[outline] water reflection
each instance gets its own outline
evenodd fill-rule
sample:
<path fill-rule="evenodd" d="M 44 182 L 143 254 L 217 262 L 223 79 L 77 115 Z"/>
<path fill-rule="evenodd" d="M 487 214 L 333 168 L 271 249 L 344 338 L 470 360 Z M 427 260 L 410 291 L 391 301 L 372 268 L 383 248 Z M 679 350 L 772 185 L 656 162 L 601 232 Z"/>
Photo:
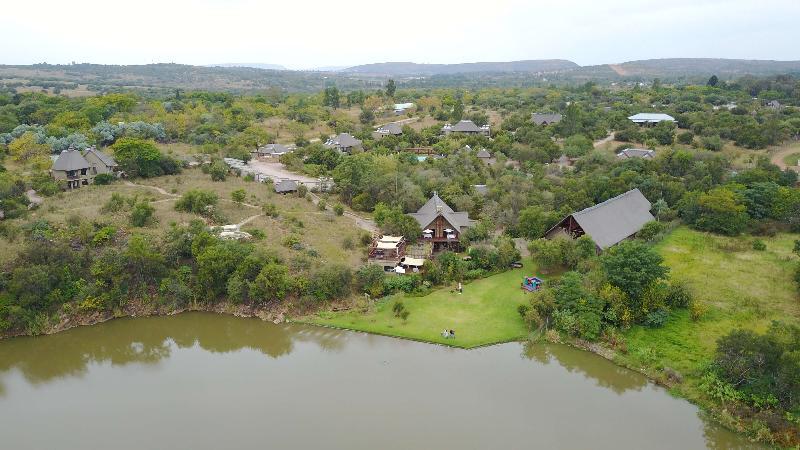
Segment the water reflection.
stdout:
<path fill-rule="evenodd" d="M 648 382 L 645 377 L 586 352 L 559 345 L 522 345 L 514 343 L 466 351 L 377 336 L 299 325 L 274 325 L 260 321 L 203 313 L 189 313 L 176 316 L 116 320 L 99 326 L 78 328 L 53 336 L 14 339 L 0 342 L 0 430 L 7 448 L 263 448 L 265 435 L 274 448 L 577 448 L 753 448 L 744 439 L 697 418 L 697 409 Z M 72 431 L 95 423 L 90 443 L 87 436 Z"/>
<path fill-rule="evenodd" d="M 345 343 L 341 331 L 323 328 L 294 325 L 271 325 L 257 319 L 245 319 L 205 313 L 186 313 L 172 317 L 160 317 L 129 319 L 119 319 L 101 326 L 81 327 L 66 331 L 56 336 L 48 336 L 17 338 L 1 343 L 3 350 L 0 354 L 0 375 L 17 368 L 31 384 L 37 384 L 68 376 L 79 377 L 85 373 L 89 364 L 106 362 L 116 366 L 134 363 L 153 365 L 170 356 L 173 342 L 178 348 L 187 348 L 196 345 L 205 350 L 214 353 L 225 353 L 248 349 L 257 351 L 271 358 L 279 358 L 292 352 L 294 342 L 310 342 L 329 352 L 340 351 Z M 6 391 L 0 379 L 0 396 Z"/>
<path fill-rule="evenodd" d="M 557 363 L 569 372 L 582 374 L 586 378 L 595 381 L 597 386 L 607 388 L 618 394 L 631 390 L 639 391 L 648 384 L 648 380 L 642 375 L 630 370 L 625 369 L 588 352 L 563 346 L 544 343 L 531 344 L 527 342 L 523 348 L 523 356 L 544 364 Z"/>

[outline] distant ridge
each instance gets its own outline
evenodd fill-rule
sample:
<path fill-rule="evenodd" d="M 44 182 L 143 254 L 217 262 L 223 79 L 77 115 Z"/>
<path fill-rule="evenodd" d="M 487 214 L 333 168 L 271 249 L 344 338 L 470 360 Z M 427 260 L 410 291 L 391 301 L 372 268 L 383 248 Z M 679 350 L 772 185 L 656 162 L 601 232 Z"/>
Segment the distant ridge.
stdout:
<path fill-rule="evenodd" d="M 346 68 L 342 72 L 351 73 L 400 76 L 425 75 L 437 75 L 477 73 L 524 72 L 553 72 L 579 68 L 579 64 L 566 60 L 554 59 L 552 60 L 530 60 L 503 62 L 485 62 L 450 64 L 421 64 L 410 62 L 389 62 L 360 65 Z"/>
<path fill-rule="evenodd" d="M 276 64 L 258 63 L 220 63 L 218 64 L 212 64 L 204 66 L 206 67 L 218 67 L 229 68 L 240 67 L 260 69 L 269 70 L 289 70 L 284 66 Z"/>

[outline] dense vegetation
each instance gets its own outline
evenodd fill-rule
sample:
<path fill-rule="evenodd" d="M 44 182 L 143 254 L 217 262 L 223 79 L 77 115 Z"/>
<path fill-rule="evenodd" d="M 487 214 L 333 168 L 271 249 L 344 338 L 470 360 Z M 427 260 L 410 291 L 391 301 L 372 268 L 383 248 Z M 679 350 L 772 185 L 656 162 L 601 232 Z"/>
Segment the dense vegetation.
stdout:
<path fill-rule="evenodd" d="M 8 90 L 0 91 L 0 143 L 3 157 L 0 173 L 0 236 L 10 255 L 0 278 L 0 330 L 8 333 L 45 331 L 50 321 L 62 314 L 123 313 L 144 303 L 165 311 L 200 305 L 291 306 L 302 312 L 365 292 L 376 298 L 397 292 L 426 293 L 435 286 L 481 278 L 507 269 L 520 255 L 512 238 L 523 238 L 540 267 L 556 276 L 521 312 L 528 322 L 565 338 L 600 342 L 621 349 L 627 329 L 660 329 L 677 317 L 703 318 L 709 308 L 681 278 L 672 273 L 652 245 L 679 224 L 724 236 L 754 235 L 752 250 L 765 249 L 763 240 L 783 232 L 800 232 L 800 199 L 796 172 L 774 166 L 763 149 L 800 137 L 800 81 L 790 76 L 722 81 L 712 77 L 706 84 L 668 86 L 656 80 L 646 85 L 494 88 L 475 90 L 413 89 L 391 82 L 360 91 L 345 83 L 311 95 L 267 88 L 251 95 L 181 90 L 148 94 L 121 92 L 82 98 Z M 93 144 L 115 157 L 128 177 L 139 183 L 187 172 L 217 186 L 236 179 L 221 157 L 247 160 L 256 146 L 276 141 L 296 144 L 297 150 L 280 158 L 289 170 L 333 179 L 334 191 L 317 200 L 321 214 L 330 204 L 338 217 L 348 208 L 370 215 L 383 232 L 417 238 L 419 225 L 405 213 L 417 210 L 435 191 L 456 210 L 467 211 L 477 224 L 461 236 L 465 255 L 446 252 L 427 262 L 422 275 L 387 277 L 380 268 L 283 257 L 254 243 L 218 240 L 209 226 L 227 223 L 220 207 L 225 201 L 240 206 L 253 200 L 241 189 L 219 195 L 210 189 L 191 188 L 169 194 L 176 210 L 197 220 L 181 223 L 162 220 L 149 198 L 112 196 L 103 211 L 126 214 L 126 224 L 76 218 L 60 224 L 37 218 L 29 188 L 44 196 L 66 196 L 48 174 L 52 156 L 70 147 L 81 149 Z M 748 408 L 770 412 L 770 430 L 776 432 L 797 418 L 795 334 L 790 325 L 777 325 L 773 334 L 759 335 L 740 330 L 721 340 L 714 366 L 704 370 L 710 391 L 720 388 Z M 598 256 L 592 239 L 542 241 L 543 233 L 565 215 L 613 197 L 636 187 L 651 201 L 657 221 L 645 226 L 637 241 L 621 244 Z M 396 119 L 391 104 L 402 101 L 414 102 L 401 136 L 372 137 L 375 124 Z M 493 126 L 491 136 L 441 136 L 442 124 L 463 119 Z M 344 155 L 321 144 L 331 133 L 351 133 L 363 141 L 364 150 Z M 673 114 L 677 122 L 639 128 L 626 117 L 647 111 Z M 654 159 L 617 159 L 614 152 L 627 146 L 656 149 Z M 304 249 L 295 231 L 304 227 L 298 218 L 284 217 L 293 231 L 278 244 L 299 252 Z M 543 127 L 530 121 L 531 112 L 557 112 L 564 115 L 560 123 Z M 270 202 L 246 205 L 273 219 L 283 214 Z M 430 146 L 428 159 L 404 150 Z M 489 162 L 477 158 L 476 150 L 486 148 L 493 157 Z M 342 241 L 345 252 L 367 242 Z M 117 180 L 98 177 L 97 183 L 119 187 Z M 313 199 L 303 187 L 293 199 Z M 736 359 L 741 352 L 753 353 L 753 360 Z M 563 154 L 570 167 L 553 163 Z M 188 169 L 190 163 L 202 164 L 202 169 Z"/>

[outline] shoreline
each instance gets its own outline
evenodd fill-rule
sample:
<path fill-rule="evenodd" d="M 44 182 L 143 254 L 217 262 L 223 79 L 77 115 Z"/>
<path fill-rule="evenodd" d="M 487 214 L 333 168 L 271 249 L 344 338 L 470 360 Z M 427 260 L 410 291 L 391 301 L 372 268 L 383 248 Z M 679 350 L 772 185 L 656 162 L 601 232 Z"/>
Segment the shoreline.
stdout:
<path fill-rule="evenodd" d="M 671 382 L 667 376 L 659 376 L 649 372 L 646 368 L 632 367 L 615 359 L 616 351 L 602 345 L 576 339 L 553 341 L 543 334 L 536 338 L 531 334 L 524 337 L 467 347 L 415 338 L 317 323 L 300 319 L 307 316 L 298 316 L 299 321 L 287 316 L 287 307 L 283 305 L 267 305 L 258 307 L 247 305 L 236 305 L 225 302 L 211 305 L 201 305 L 197 304 L 178 309 L 166 309 L 136 301 L 128 304 L 121 312 L 96 312 L 89 314 L 72 314 L 62 313 L 57 323 L 51 324 L 40 334 L 27 334 L 23 332 L 0 334 L 0 342 L 7 339 L 51 335 L 82 326 L 94 326 L 119 318 L 129 318 L 179 315 L 186 312 L 204 312 L 244 318 L 258 318 L 265 322 L 297 324 L 373 335 L 468 351 L 512 342 L 531 343 L 538 341 L 567 346 L 593 354 L 609 361 L 618 367 L 638 373 L 654 384 L 666 389 L 669 394 L 686 401 L 697 407 L 700 413 L 705 415 L 715 423 L 733 432 L 741 434 L 752 442 L 765 443 L 753 439 L 743 426 L 744 418 L 734 422 L 722 418 L 735 419 L 725 408 L 719 409 L 709 407 L 691 398 L 677 388 L 682 382 Z"/>

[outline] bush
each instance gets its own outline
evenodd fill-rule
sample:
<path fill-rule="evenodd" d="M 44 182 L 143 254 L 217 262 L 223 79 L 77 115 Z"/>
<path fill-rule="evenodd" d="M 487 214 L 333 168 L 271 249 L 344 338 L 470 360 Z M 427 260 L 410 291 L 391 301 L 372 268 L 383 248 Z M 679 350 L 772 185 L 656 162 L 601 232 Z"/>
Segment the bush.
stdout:
<path fill-rule="evenodd" d="M 666 292 L 665 301 L 666 305 L 675 308 L 685 308 L 690 306 L 693 301 L 693 296 L 688 286 L 682 283 L 674 283 L 669 285 Z"/>
<path fill-rule="evenodd" d="M 94 183 L 98 185 L 108 185 L 112 183 L 112 182 L 116 180 L 116 177 L 112 174 L 106 173 L 103 173 L 96 175 L 94 179 Z"/>
<path fill-rule="evenodd" d="M 307 186 L 303 184 L 299 184 L 296 192 L 298 197 L 303 198 L 307 196 L 308 190 Z"/>
<path fill-rule="evenodd" d="M 155 209 L 148 201 L 142 201 L 135 204 L 131 212 L 130 219 L 131 224 L 136 227 L 143 227 L 151 223 Z"/>
<path fill-rule="evenodd" d="M 334 213 L 338 216 L 342 216 L 344 212 L 344 208 L 342 204 L 337 203 L 333 208 Z"/>
<path fill-rule="evenodd" d="M 235 203 L 239 204 L 243 203 L 246 198 L 246 191 L 243 189 L 239 189 L 231 192 L 231 198 Z"/>
<path fill-rule="evenodd" d="M 661 234 L 665 231 L 666 227 L 662 222 L 652 221 L 645 224 L 636 236 L 644 241 L 651 242 L 655 241 L 663 235 Z"/>
<path fill-rule="evenodd" d="M 677 141 L 682 144 L 688 144 L 686 145 L 692 144 L 694 138 L 694 134 L 690 131 L 686 131 L 677 135 Z"/>
<path fill-rule="evenodd" d="M 401 301 L 396 301 L 393 305 L 392 310 L 396 318 L 397 317 L 401 317 L 401 316 L 406 309 L 404 303 Z"/>
<path fill-rule="evenodd" d="M 212 163 L 208 170 L 212 180 L 215 181 L 225 181 L 229 170 L 228 166 L 221 160 L 217 160 Z"/>
<path fill-rule="evenodd" d="M 317 206 L 320 211 L 325 211 L 327 208 L 327 203 L 324 199 L 320 199 L 318 202 Z"/>
<path fill-rule="evenodd" d="M 273 218 L 277 218 L 279 215 L 276 205 L 272 203 L 266 203 L 262 206 L 262 210 L 265 215 Z"/>
<path fill-rule="evenodd" d="M 669 316 L 669 312 L 664 309 L 658 309 L 651 312 L 646 315 L 644 321 L 644 325 L 651 328 L 659 328 L 663 326 L 666 322 Z"/>
<path fill-rule="evenodd" d="M 209 216 L 213 214 L 213 208 L 217 203 L 218 200 L 217 195 L 212 192 L 198 189 L 185 192 L 175 204 L 175 209 L 179 211 L 189 212 L 201 215 Z"/>
<path fill-rule="evenodd" d="M 762 240 L 758 239 L 757 239 L 752 242 L 752 246 L 753 250 L 759 251 L 763 251 L 766 250 L 766 245 Z"/>
<path fill-rule="evenodd" d="M 696 300 L 693 300 L 689 306 L 690 318 L 692 321 L 696 322 L 700 320 L 705 316 L 708 311 L 708 307 L 707 305 Z"/>

